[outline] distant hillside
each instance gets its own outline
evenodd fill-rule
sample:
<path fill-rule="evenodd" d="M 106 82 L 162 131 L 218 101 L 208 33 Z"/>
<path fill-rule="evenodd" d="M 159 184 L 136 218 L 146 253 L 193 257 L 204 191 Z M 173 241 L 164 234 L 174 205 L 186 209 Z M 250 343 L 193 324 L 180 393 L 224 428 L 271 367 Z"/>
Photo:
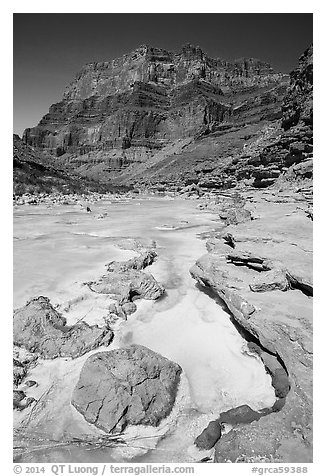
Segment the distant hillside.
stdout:
<path fill-rule="evenodd" d="M 22 142 L 18 135 L 14 134 L 13 139 L 13 194 L 20 195 L 27 193 L 37 194 L 40 193 L 78 193 L 97 192 L 104 193 L 110 191 L 117 190 L 118 186 L 114 188 L 94 181 L 70 174 L 54 167 L 55 158 L 38 151 Z"/>

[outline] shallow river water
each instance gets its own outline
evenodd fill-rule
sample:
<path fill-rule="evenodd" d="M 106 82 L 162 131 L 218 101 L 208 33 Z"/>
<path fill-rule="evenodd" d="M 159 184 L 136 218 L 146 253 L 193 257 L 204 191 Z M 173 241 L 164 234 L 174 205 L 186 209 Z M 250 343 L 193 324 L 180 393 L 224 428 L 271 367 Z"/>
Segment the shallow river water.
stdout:
<path fill-rule="evenodd" d="M 73 445 L 29 452 L 21 461 L 46 462 L 72 461 L 77 462 L 137 461 L 142 462 L 177 462 L 196 461 L 199 457 L 192 445 L 195 438 L 220 412 L 245 403 L 256 410 L 272 405 L 276 398 L 269 378 L 260 360 L 246 353 L 246 343 L 232 324 L 229 315 L 210 297 L 198 288 L 188 270 L 205 251 L 205 241 L 199 238 L 198 234 L 221 226 L 214 215 L 197 210 L 195 201 L 173 200 L 147 197 L 120 202 L 103 201 L 91 204 L 92 213 L 87 214 L 81 205 L 21 206 L 14 209 L 14 307 L 22 306 L 31 296 L 46 295 L 71 324 L 82 318 L 89 323 L 103 325 L 110 298 L 92 293 L 83 283 L 88 280 L 96 279 L 105 272 L 105 264 L 114 259 L 121 260 L 135 256 L 134 252 L 119 249 L 114 243 L 118 237 L 148 238 L 157 241 L 158 259 L 148 269 L 166 288 L 166 295 L 157 302 L 137 300 L 137 311 L 115 329 L 115 337 L 110 349 L 133 343 L 144 345 L 181 365 L 184 371 L 175 407 L 170 416 L 157 428 L 135 427 L 128 430 L 131 443 L 128 448 L 105 449 L 81 448 Z M 28 395 L 40 398 L 46 393 L 43 407 L 29 420 L 26 414 L 17 416 L 17 425 L 28 420 L 31 433 L 60 441 L 66 437 L 86 433 L 96 435 L 100 432 L 87 423 L 70 404 L 70 396 L 87 355 L 75 360 L 61 359 L 41 362 L 30 374 L 39 384 L 38 388 L 28 390 Z"/>

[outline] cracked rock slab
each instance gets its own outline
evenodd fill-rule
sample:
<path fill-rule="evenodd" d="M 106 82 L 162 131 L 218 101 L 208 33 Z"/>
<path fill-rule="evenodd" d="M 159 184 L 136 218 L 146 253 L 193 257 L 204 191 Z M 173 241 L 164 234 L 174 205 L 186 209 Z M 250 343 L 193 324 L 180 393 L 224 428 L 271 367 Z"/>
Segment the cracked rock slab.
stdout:
<path fill-rule="evenodd" d="M 113 335 L 112 331 L 106 327 L 101 328 L 95 325 L 91 326 L 84 322 L 80 322 L 73 326 L 66 326 L 66 319 L 57 312 L 51 304 L 48 298 L 41 296 L 31 300 L 24 306 L 14 312 L 13 324 L 14 344 L 23 347 L 29 351 L 34 352 L 47 359 L 52 359 L 58 357 L 69 357 L 76 358 L 102 345 L 109 345 L 112 339 Z"/>
<path fill-rule="evenodd" d="M 156 426 L 172 411 L 182 370 L 180 366 L 149 349 L 139 345 L 132 345 L 126 348 L 93 354 L 86 361 L 80 374 L 79 380 L 73 392 L 71 403 L 84 417 L 88 422 L 107 432 L 120 432 L 128 425 L 151 425 Z"/>

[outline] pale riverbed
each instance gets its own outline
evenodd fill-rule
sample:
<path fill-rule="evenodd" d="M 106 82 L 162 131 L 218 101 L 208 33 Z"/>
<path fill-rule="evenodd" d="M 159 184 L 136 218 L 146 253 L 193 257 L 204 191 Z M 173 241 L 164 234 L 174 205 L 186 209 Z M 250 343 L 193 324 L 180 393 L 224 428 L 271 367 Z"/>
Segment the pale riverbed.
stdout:
<path fill-rule="evenodd" d="M 39 206 L 19 206 L 14 212 L 14 307 L 22 306 L 32 296 L 43 295 L 49 297 L 71 324 L 84 317 L 87 322 L 103 325 L 110 298 L 92 293 L 83 283 L 88 280 L 95 279 L 105 272 L 105 264 L 114 259 L 120 260 L 135 256 L 134 252 L 118 249 L 114 243 L 116 237 L 139 237 L 153 239 L 157 242 L 158 259 L 148 270 L 166 287 L 166 296 L 157 301 L 136 301 L 138 310 L 116 329 L 114 342 L 109 349 L 132 343 L 144 345 L 181 365 L 184 375 L 175 408 L 170 416 L 156 429 L 142 427 L 131 429 L 130 433 L 139 437 L 154 436 L 140 440 L 142 449 L 92 450 L 88 451 L 74 447 L 30 453 L 23 461 L 45 462 L 49 461 L 100 462 L 113 461 L 172 462 L 197 460 L 192 451 L 192 442 L 212 418 L 217 418 L 220 412 L 245 403 L 256 410 L 273 405 L 275 397 L 270 378 L 259 360 L 245 353 L 246 343 L 232 324 L 228 314 L 207 295 L 198 289 L 188 270 L 205 251 L 205 241 L 198 239 L 197 234 L 220 226 L 214 215 L 197 210 L 195 201 L 156 199 L 127 200 L 123 203 L 98 202 L 90 205 L 93 213 L 87 214 L 79 205 Z M 42 363 L 32 371 L 32 377 L 40 383 L 36 390 L 30 389 L 28 394 L 39 398 L 55 382 L 43 412 L 36 416 L 32 426 L 36 432 L 59 439 L 80 432 L 99 433 L 87 423 L 69 403 L 80 369 L 87 356 L 72 361 L 61 359 Z M 17 423 L 25 418 L 27 414 L 17 416 Z M 106 217 L 99 220 L 98 215 L 105 213 Z M 164 438 L 160 440 L 155 436 L 164 434 Z M 155 448 L 146 452 L 148 446 Z"/>

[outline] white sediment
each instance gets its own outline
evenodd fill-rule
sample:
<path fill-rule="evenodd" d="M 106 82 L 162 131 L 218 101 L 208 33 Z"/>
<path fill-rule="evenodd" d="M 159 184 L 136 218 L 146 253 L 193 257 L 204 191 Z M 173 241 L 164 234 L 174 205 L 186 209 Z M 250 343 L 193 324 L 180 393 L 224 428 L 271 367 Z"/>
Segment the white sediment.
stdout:
<path fill-rule="evenodd" d="M 155 199 L 137 200 L 122 203 L 97 202 L 92 207 L 93 214 L 87 214 L 77 206 L 54 206 L 50 210 L 43 207 L 21 207 L 15 211 L 14 234 L 16 238 L 14 245 L 14 289 L 15 307 L 23 305 L 33 295 L 46 295 L 71 324 L 81 319 L 91 324 L 103 325 L 108 306 L 113 301 L 107 296 L 91 292 L 82 282 L 94 279 L 105 273 L 105 264 L 112 260 L 123 260 L 135 256 L 135 252 L 119 249 L 115 244 L 117 237 L 137 237 L 154 239 L 157 243 L 158 260 L 147 269 L 166 287 L 166 295 L 156 302 L 137 300 L 137 312 L 120 324 L 110 349 L 133 343 L 144 345 L 181 365 L 183 373 L 175 407 L 169 416 L 157 428 L 138 426 L 127 429 L 127 436 L 141 448 L 136 448 L 134 443 L 127 448 L 85 451 L 72 447 L 70 453 L 75 461 L 120 461 L 134 459 L 143 462 L 162 462 L 197 461 L 208 454 L 197 451 L 193 446 L 193 441 L 212 419 L 218 418 L 219 412 L 247 403 L 255 410 L 271 406 L 276 399 L 270 380 L 260 360 L 246 353 L 246 343 L 231 323 L 229 315 L 209 297 L 198 289 L 189 274 L 189 268 L 205 250 L 205 242 L 196 238 L 196 233 L 211 230 L 213 215 L 199 212 L 192 201 Z M 100 430 L 89 424 L 70 404 L 72 392 L 88 354 L 76 360 L 62 359 L 41 362 L 28 377 L 39 382 L 39 387 L 27 389 L 27 394 L 38 399 L 45 394 L 43 405 L 39 405 L 39 413 L 34 415 L 32 426 L 58 438 L 79 433 L 100 434 Z M 58 461 L 69 460 L 69 456 L 57 449 L 54 453 L 37 455 L 38 461 Z M 17 424 L 28 417 L 28 409 L 16 416 Z M 165 223 L 171 224 L 171 230 L 161 226 Z M 105 218 L 98 220 L 98 214 L 105 214 Z"/>

